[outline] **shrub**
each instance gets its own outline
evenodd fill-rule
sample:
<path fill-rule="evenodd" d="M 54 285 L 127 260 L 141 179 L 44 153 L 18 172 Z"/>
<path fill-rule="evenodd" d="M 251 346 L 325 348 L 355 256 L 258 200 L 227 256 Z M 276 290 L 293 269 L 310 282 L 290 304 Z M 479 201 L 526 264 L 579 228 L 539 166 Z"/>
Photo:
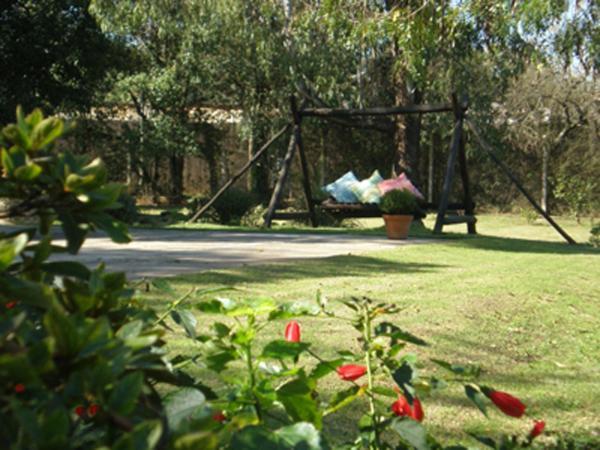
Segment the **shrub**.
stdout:
<path fill-rule="evenodd" d="M 230 188 L 220 197 L 216 201 L 213 206 L 219 217 L 220 223 L 227 224 L 239 224 L 243 216 L 254 206 L 258 203 L 256 196 L 244 190 L 237 188 Z"/>
<path fill-rule="evenodd" d="M 590 238 L 589 240 L 591 245 L 595 247 L 600 247 L 600 224 L 595 224 L 592 228 L 590 232 Z"/>
<path fill-rule="evenodd" d="M 127 193 L 123 191 L 118 197 L 117 202 L 118 207 L 110 211 L 110 214 L 116 219 L 128 224 L 134 224 L 138 219 L 138 212 L 136 204 L 136 198 Z"/>
<path fill-rule="evenodd" d="M 262 226 L 264 222 L 264 216 L 267 212 L 267 208 L 260 204 L 255 206 L 245 213 L 240 222 L 242 226 L 255 227 L 257 228 Z"/>
<path fill-rule="evenodd" d="M 122 450 L 137 448 L 150 449 L 169 436 L 165 404 L 156 391 L 157 382 L 183 386 L 200 386 L 173 367 L 165 356 L 162 321 L 155 313 L 136 307 L 135 291 L 127 285 L 124 274 L 107 272 L 102 264 L 93 270 L 74 261 L 49 261 L 53 252 L 77 253 L 91 229 L 102 228 L 114 242 L 125 243 L 131 240 L 124 225 L 108 213 L 115 206 L 122 187 L 108 182 L 106 169 L 100 160 L 90 161 L 53 149 L 64 130 L 63 122 L 55 118 L 44 118 L 39 109 L 25 117 L 19 108 L 17 112 L 17 124 L 8 125 L 1 132 L 1 169 L 0 197 L 12 199 L 2 216 L 12 218 L 24 216 L 37 218 L 36 226 L 3 235 L 0 240 L 0 379 L 2 390 L 0 397 L 0 447 L 9 449 L 110 448 Z M 51 226 L 57 220 L 66 237 L 66 247 L 53 243 Z"/>
<path fill-rule="evenodd" d="M 416 213 L 419 209 L 416 197 L 408 190 L 401 190 L 395 189 L 388 192 L 382 196 L 380 206 L 381 211 L 387 214 L 396 214 L 411 215 Z"/>

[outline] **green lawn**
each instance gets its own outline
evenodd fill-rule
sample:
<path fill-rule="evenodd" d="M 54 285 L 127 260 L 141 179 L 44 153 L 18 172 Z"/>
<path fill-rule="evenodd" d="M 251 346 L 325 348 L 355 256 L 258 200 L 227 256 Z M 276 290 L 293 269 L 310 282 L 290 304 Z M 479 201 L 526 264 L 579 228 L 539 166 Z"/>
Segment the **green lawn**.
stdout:
<path fill-rule="evenodd" d="M 525 402 L 532 417 L 546 419 L 548 432 L 543 439 L 551 440 L 556 433 L 598 439 L 600 431 L 600 252 L 585 245 L 569 246 L 549 227 L 541 223 L 529 224 L 520 216 L 486 215 L 478 223 L 480 235 L 476 237 L 454 236 L 430 244 L 403 246 L 390 251 L 360 255 L 342 256 L 313 261 L 225 270 L 172 278 L 173 286 L 182 292 L 193 286 L 230 286 L 238 288 L 231 297 L 266 295 L 285 302 L 314 298 L 317 289 L 331 299 L 362 295 L 406 306 L 392 321 L 432 343 L 425 351 L 415 349 L 427 369 L 435 370 L 426 358 L 435 357 L 460 362 L 476 362 L 484 368 L 483 383 L 518 395 Z M 494 410 L 488 420 L 466 402 L 460 389 L 451 388 L 423 399 L 427 423 L 435 435 L 455 441 L 465 439 L 464 431 L 511 432 L 528 430 L 531 421 L 506 418 Z M 331 356 L 336 350 L 357 345 L 354 332 L 343 325 L 318 319 L 302 319 L 303 340 L 316 343 L 321 352 Z M 326 425 L 342 435 L 351 423 L 356 407 L 340 412 Z M 580 226 L 570 220 L 559 220 L 578 242 L 586 242 L 589 235 L 589 223 Z M 172 334 L 168 343 L 173 352 L 193 352 L 187 340 Z M 167 300 L 154 292 L 147 293 L 148 302 L 160 308 Z M 265 339 L 280 336 L 284 327 L 283 322 L 266 331 Z M 333 375 L 323 381 L 329 391 L 340 383 Z M 381 223 L 366 221 L 365 226 L 379 227 Z M 461 234 L 465 225 L 453 227 Z M 200 320 L 200 327 L 206 327 L 206 321 Z"/>

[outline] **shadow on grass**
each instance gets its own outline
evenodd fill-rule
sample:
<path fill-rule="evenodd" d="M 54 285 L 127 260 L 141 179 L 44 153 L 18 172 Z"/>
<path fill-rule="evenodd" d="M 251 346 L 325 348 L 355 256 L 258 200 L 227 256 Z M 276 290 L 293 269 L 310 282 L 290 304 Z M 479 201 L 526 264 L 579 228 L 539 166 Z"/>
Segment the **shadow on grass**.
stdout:
<path fill-rule="evenodd" d="M 214 271 L 191 275 L 182 275 L 172 279 L 171 284 L 205 283 L 209 282 L 222 285 L 234 285 L 238 283 L 267 283 L 285 280 L 312 279 L 343 277 L 365 277 L 386 274 L 432 272 L 448 266 L 428 263 L 411 263 L 397 262 L 370 256 L 350 255 L 332 257 L 315 261 L 303 261 L 292 263 L 281 263 L 256 266 L 246 266 L 240 269 L 229 269 L 225 271 Z"/>
<path fill-rule="evenodd" d="M 557 254 L 564 254 L 568 255 L 581 254 L 593 254 L 600 255 L 600 251 L 587 244 L 582 244 L 570 245 L 566 243 L 521 239 L 480 235 L 476 236 L 469 236 L 461 235 L 462 239 L 455 239 L 455 236 L 449 236 L 458 243 L 462 247 L 484 250 L 524 253 Z"/>

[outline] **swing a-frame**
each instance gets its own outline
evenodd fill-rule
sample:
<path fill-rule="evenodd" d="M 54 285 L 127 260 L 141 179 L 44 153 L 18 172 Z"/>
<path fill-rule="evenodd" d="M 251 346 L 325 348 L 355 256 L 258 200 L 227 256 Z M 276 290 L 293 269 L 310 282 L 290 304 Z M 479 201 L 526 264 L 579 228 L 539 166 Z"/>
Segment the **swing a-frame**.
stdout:
<path fill-rule="evenodd" d="M 271 227 L 273 220 L 289 220 L 308 219 L 313 227 L 318 227 L 316 209 L 320 208 L 335 216 L 347 218 L 366 217 L 378 217 L 382 214 L 376 204 L 352 204 L 336 203 L 330 200 L 321 203 L 313 198 L 308 164 L 302 138 L 302 120 L 307 117 L 333 121 L 339 125 L 356 126 L 355 118 L 415 114 L 452 113 L 454 118 L 454 124 L 441 196 L 438 204 L 426 203 L 426 208 L 437 212 L 433 233 L 442 233 L 444 225 L 465 223 L 469 234 L 476 234 L 476 222 L 467 166 L 464 126 L 466 123 L 483 149 L 525 196 L 538 212 L 571 244 L 576 243 L 535 201 L 509 169 L 494 153 L 491 148 L 483 139 L 474 124 L 466 118 L 467 102 L 459 102 L 453 93 L 451 103 L 428 105 L 424 104 L 360 109 L 340 109 L 320 107 L 299 107 L 294 96 L 290 98 L 291 121 L 280 130 L 229 180 L 218 190 L 216 194 L 193 215 L 188 222 L 194 222 L 228 189 L 254 165 L 273 143 L 291 129 L 291 133 L 286 153 L 264 219 L 264 227 Z M 306 202 L 306 211 L 292 212 L 278 212 L 294 158 L 297 152 L 302 172 L 302 184 Z M 449 202 L 455 171 L 457 164 L 462 186 L 462 199 L 458 202 Z"/>

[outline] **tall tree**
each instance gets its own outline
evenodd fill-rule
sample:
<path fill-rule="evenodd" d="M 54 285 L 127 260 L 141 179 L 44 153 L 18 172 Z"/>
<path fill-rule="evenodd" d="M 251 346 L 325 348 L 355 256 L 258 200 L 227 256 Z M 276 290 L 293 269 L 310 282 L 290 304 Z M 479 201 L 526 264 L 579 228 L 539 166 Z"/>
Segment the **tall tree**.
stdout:
<path fill-rule="evenodd" d="M 4 68 L 0 72 L 0 123 L 4 123 L 13 118 L 16 106 L 20 103 L 26 111 L 40 106 L 48 112 L 63 111 L 81 111 L 91 108 L 96 91 L 104 85 L 108 71 L 121 61 L 121 46 L 119 42 L 107 39 L 88 11 L 89 0 L 7 0 L 0 3 L 0 66 Z"/>

